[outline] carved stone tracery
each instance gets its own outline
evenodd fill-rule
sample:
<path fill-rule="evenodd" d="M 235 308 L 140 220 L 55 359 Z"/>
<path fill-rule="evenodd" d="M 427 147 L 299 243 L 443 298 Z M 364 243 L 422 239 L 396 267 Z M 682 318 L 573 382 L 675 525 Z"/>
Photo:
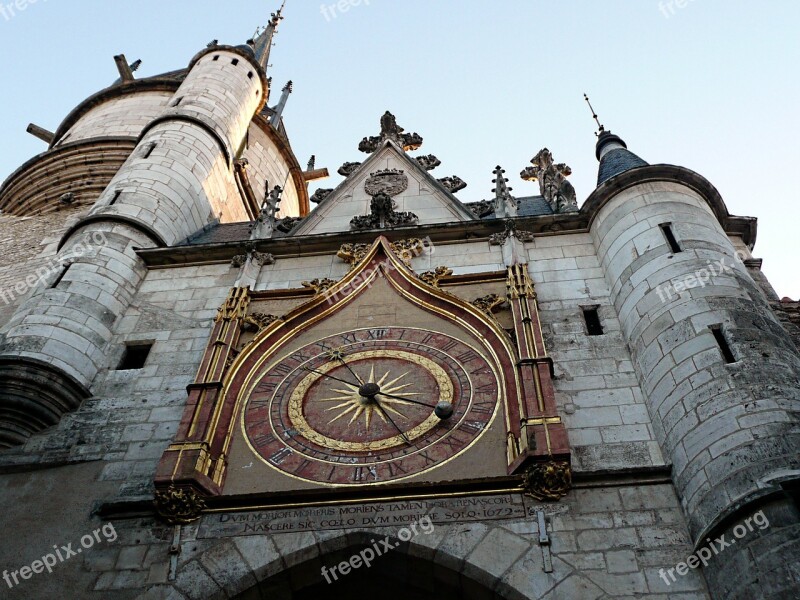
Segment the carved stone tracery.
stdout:
<path fill-rule="evenodd" d="M 157 512 L 160 517 L 170 525 L 185 524 L 191 523 L 197 520 L 206 506 L 204 498 L 193 489 L 171 486 L 165 489 L 156 490 L 154 499 Z"/>
<path fill-rule="evenodd" d="M 441 161 L 435 156 L 431 154 L 423 156 L 420 156 L 415 159 L 422 168 L 427 171 L 432 171 L 437 167 L 441 165 Z"/>
<path fill-rule="evenodd" d="M 456 176 L 448 176 L 450 177 L 441 178 L 437 180 L 440 183 L 451 193 L 453 194 L 467 187 L 467 184 L 460 177 Z"/>
<path fill-rule="evenodd" d="M 564 163 L 554 163 L 552 154 L 547 148 L 543 148 L 531 161 L 533 167 L 528 167 L 520 173 L 522 179 L 539 182 L 540 192 L 555 213 L 574 212 L 578 210 L 575 188 L 566 178 L 572 173 L 571 168 Z"/>
<path fill-rule="evenodd" d="M 317 295 L 321 294 L 337 283 L 337 281 L 329 278 L 317 278 L 310 281 L 305 281 L 301 282 L 302 287 L 313 289 Z"/>
<path fill-rule="evenodd" d="M 572 476 L 570 463 L 566 461 L 549 461 L 534 464 L 527 468 L 523 474 L 523 484 L 526 495 L 530 496 L 539 501 L 557 501 L 568 493 L 572 486 Z"/>
<path fill-rule="evenodd" d="M 351 228 L 355 230 L 363 230 L 384 228 L 417 224 L 418 218 L 416 214 L 409 212 L 397 212 L 395 203 L 390 196 L 384 193 L 380 193 L 372 197 L 369 215 L 354 217 L 351 221 Z"/>
<path fill-rule="evenodd" d="M 357 169 L 361 166 L 362 162 L 346 162 L 336 171 L 341 175 L 345 177 L 349 177 Z"/>
<path fill-rule="evenodd" d="M 439 266 L 433 270 L 424 272 L 418 276 L 420 280 L 433 287 L 439 288 L 439 284 L 440 280 L 453 274 L 453 270 L 445 266 Z"/>
<path fill-rule="evenodd" d="M 261 313 L 256 312 L 248 315 L 243 320 L 243 329 L 246 331 L 256 332 L 257 333 L 279 319 L 276 315 Z"/>
<path fill-rule="evenodd" d="M 312 196 L 311 195 L 310 201 L 318 204 L 325 200 L 334 190 L 333 188 L 327 189 L 320 188 L 316 190 Z"/>
<path fill-rule="evenodd" d="M 358 149 L 363 152 L 370 154 L 379 149 L 387 140 L 391 140 L 405 151 L 412 151 L 417 149 L 422 146 L 423 139 L 418 133 L 404 133 L 405 130 L 397 124 L 396 118 L 391 112 L 387 111 L 380 119 L 381 133 L 377 136 L 371 136 L 363 138 L 359 145 Z"/>
<path fill-rule="evenodd" d="M 490 294 L 476 299 L 471 302 L 477 308 L 489 315 L 493 315 L 499 307 L 506 303 L 506 298 L 498 296 L 497 294 Z"/>

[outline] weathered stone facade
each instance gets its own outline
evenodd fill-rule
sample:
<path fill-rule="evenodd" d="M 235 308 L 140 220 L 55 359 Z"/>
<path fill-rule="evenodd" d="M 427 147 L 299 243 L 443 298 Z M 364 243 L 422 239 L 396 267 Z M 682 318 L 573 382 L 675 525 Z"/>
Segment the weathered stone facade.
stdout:
<path fill-rule="evenodd" d="M 792 598 L 798 595 L 799 360 L 795 303 L 777 298 L 752 255 L 756 220 L 730 215 L 710 182 L 682 167 L 646 164 L 607 131 L 598 140 L 601 183 L 577 210 L 559 168 L 562 197 L 510 198 L 509 212 L 472 211 L 427 172 L 440 160 L 411 158 L 423 138 L 403 131 L 388 111 L 381 120 L 381 135 L 361 142 L 368 158 L 343 170 L 344 180 L 310 214 L 307 185 L 276 111 L 267 108 L 266 53 L 281 15 L 249 46 L 210 45 L 183 71 L 113 86 L 86 101 L 65 119 L 47 151 L 28 162 L 0 188 L 0 501 L 8 540 L 0 549 L 3 598 L 51 597 L 156 599 L 363 597 L 407 598 L 604 599 Z M 243 432 L 245 395 L 235 388 L 247 362 L 267 338 L 300 320 L 286 344 L 349 330 L 379 331 L 398 326 L 441 332 L 475 343 L 502 375 L 494 412 L 474 443 L 395 483 L 357 479 L 356 485 L 331 485 L 278 471 L 282 457 L 261 457 Z M 253 226 L 267 192 L 282 217 L 306 217 L 289 228 Z M 351 221 L 374 217 L 375 197 L 416 219 L 393 224 L 379 214 L 374 225 L 354 228 Z M 58 200 L 86 175 L 80 156 L 104 163 L 97 178 L 68 204 Z M 128 363 L 130 349 L 150 348 L 141 364 Z M 347 562 L 353 569 L 331 582 L 326 572 Z M 732 543 L 697 559 L 722 536 Z M 43 556 L 65 550 L 47 573 Z M 376 555 L 372 567 L 362 562 L 368 549 Z"/>

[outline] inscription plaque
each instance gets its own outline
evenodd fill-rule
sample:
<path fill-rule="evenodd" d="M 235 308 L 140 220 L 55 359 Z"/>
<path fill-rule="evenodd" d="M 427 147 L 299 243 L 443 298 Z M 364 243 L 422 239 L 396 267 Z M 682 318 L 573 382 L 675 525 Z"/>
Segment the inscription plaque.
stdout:
<path fill-rule="evenodd" d="M 498 495 L 438 499 L 414 500 L 333 506 L 290 508 L 279 508 L 260 511 L 208 514 L 203 517 L 198 532 L 198 538 L 214 538 L 225 536 L 257 535 L 354 528 L 406 526 L 428 515 L 433 524 L 441 524 L 504 519 L 525 519 L 527 511 L 521 494 L 502 494 Z"/>

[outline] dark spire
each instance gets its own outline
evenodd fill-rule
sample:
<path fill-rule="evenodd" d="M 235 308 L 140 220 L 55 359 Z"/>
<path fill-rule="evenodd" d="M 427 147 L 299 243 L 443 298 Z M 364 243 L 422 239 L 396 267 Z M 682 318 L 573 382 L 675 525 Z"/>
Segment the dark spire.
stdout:
<path fill-rule="evenodd" d="M 600 163 L 598 175 L 598 186 L 615 176 L 632 169 L 648 165 L 649 164 L 627 149 L 627 146 L 623 139 L 607 130 L 600 122 L 598 117 L 592 106 L 588 96 L 584 93 L 584 97 L 592 112 L 592 116 L 598 126 L 596 150 L 596 156 Z"/>
<path fill-rule="evenodd" d="M 252 47 L 258 61 L 266 71 L 269 64 L 270 54 L 273 43 L 273 40 L 280 22 L 284 18 L 282 13 L 285 7 L 285 0 L 276 13 L 272 13 L 269 23 L 265 28 L 257 31 L 253 39 L 248 41 L 248 45 Z"/>

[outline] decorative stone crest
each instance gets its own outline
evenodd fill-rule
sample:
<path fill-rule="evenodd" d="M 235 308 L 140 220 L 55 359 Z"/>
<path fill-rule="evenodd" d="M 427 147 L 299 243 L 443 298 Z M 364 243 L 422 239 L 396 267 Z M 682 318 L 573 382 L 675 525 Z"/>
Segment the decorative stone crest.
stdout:
<path fill-rule="evenodd" d="M 374 196 L 370 204 L 370 214 L 365 216 L 360 216 L 354 217 L 351 221 L 351 228 L 355 230 L 362 230 L 383 228 L 407 225 L 412 225 L 418 223 L 418 217 L 414 213 L 408 212 L 399 212 L 395 211 L 395 204 L 391 197 L 383 192 Z"/>
<path fill-rule="evenodd" d="M 349 177 L 357 168 L 361 166 L 362 162 L 346 162 L 336 171 L 341 175 L 345 177 Z"/>
<path fill-rule="evenodd" d="M 451 193 L 455 193 L 467 187 L 467 184 L 460 177 L 456 176 L 451 176 L 443 178 L 436 180 L 440 183 Z"/>
<path fill-rule="evenodd" d="M 554 164 L 552 153 L 544 147 L 531 161 L 533 167 L 528 167 L 521 172 L 521 178 L 530 181 L 538 181 L 541 194 L 556 213 L 573 212 L 578 210 L 575 188 L 566 179 L 572 172 L 569 166 L 564 163 Z"/>
<path fill-rule="evenodd" d="M 313 289 L 317 295 L 321 294 L 337 283 L 337 281 L 332 279 L 326 278 L 321 279 L 317 278 L 310 281 L 305 281 L 301 282 L 302 287 Z"/>
<path fill-rule="evenodd" d="M 415 159 L 422 168 L 427 171 L 432 171 L 437 167 L 441 165 L 441 161 L 435 156 L 431 154 L 417 157 Z"/>
<path fill-rule="evenodd" d="M 328 189 L 323 189 L 321 188 L 316 190 L 312 196 L 310 197 L 310 201 L 314 203 L 320 203 L 326 199 L 334 190 L 332 188 Z"/>
<path fill-rule="evenodd" d="M 178 488 L 173 485 L 166 489 L 156 490 L 155 495 L 155 504 L 158 515 L 170 525 L 187 524 L 197 520 L 206 506 L 205 500 L 192 488 Z"/>
<path fill-rule="evenodd" d="M 433 287 L 439 288 L 439 283 L 442 278 L 450 276 L 453 274 L 453 270 L 444 266 L 439 266 L 433 270 L 424 272 L 418 276 L 420 280 Z"/>
<path fill-rule="evenodd" d="M 523 473 L 523 484 L 526 495 L 530 496 L 539 501 L 556 501 L 565 496 L 571 488 L 572 482 L 571 465 L 565 461 L 550 461 L 532 465 Z"/>
<path fill-rule="evenodd" d="M 471 302 L 471 303 L 480 310 L 491 316 L 501 306 L 506 303 L 506 299 L 495 294 L 490 294 L 476 299 Z"/>
<path fill-rule="evenodd" d="M 397 124 L 395 116 L 388 111 L 380 118 L 381 133 L 377 136 L 365 137 L 360 143 L 358 149 L 363 152 L 370 154 L 380 148 L 385 141 L 390 140 L 397 144 L 405 151 L 412 151 L 421 147 L 423 140 L 419 134 L 415 133 L 410 134 L 404 133 L 404 129 Z"/>
<path fill-rule="evenodd" d="M 280 318 L 271 314 L 257 313 L 253 313 L 246 316 L 243 320 L 243 329 L 246 331 L 255 332 L 257 333 L 266 328 L 271 324 Z"/>
<path fill-rule="evenodd" d="M 403 170 L 389 169 L 376 172 L 370 174 L 365 183 L 364 188 L 367 193 L 373 197 L 383 194 L 390 196 L 395 196 L 400 194 L 408 188 L 409 181 Z"/>

